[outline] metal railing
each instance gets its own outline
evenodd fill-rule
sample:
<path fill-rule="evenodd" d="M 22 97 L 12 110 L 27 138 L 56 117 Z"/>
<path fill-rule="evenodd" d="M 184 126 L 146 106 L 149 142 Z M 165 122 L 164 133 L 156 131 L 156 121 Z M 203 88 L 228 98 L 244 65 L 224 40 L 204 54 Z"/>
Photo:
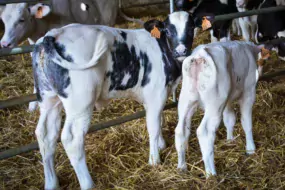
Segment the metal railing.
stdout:
<path fill-rule="evenodd" d="M 139 111 L 135 113 L 130 115 L 117 118 L 106 122 L 98 123 L 90 127 L 88 131 L 88 135 L 90 133 L 94 133 L 94 132 L 118 125 L 137 119 L 144 117 L 146 113 L 144 112 L 146 111 Z M 0 153 L 0 160 L 9 158 L 20 154 L 39 149 L 37 141 L 32 143 L 24 146 L 7 150 Z M 164 110 L 166 110 L 174 108 L 177 106 L 177 103 L 172 103 L 165 106 Z"/>
<path fill-rule="evenodd" d="M 264 14 L 268 13 L 281 11 L 285 11 L 285 6 L 279 6 L 277 7 L 273 7 L 265 8 L 257 10 L 254 10 L 243 12 L 234 13 L 222 15 L 218 15 L 214 17 L 214 21 L 212 22 L 223 20 L 227 20 L 232 19 L 259 14 Z M 7 48 L 7 50 L 3 49 L 0 50 L 0 56 L 5 56 L 19 54 L 27 53 L 32 52 L 34 46 L 32 45 L 30 46 L 24 46 L 13 48 Z M 33 1 L 35 2 L 37 0 L 25 0 L 28 1 Z M 7 0 L 2 0 L 3 1 L 7 2 Z M 1 0 L 0 3 L 1 5 Z M 13 0 L 15 1 L 17 0 Z M 20 1 L 22 0 L 18 0 Z"/>
<path fill-rule="evenodd" d="M 0 5 L 12 4 L 17 3 L 32 3 L 30 4 L 35 3 L 35 4 L 38 3 L 48 3 L 51 1 L 47 0 L 0 0 Z"/>

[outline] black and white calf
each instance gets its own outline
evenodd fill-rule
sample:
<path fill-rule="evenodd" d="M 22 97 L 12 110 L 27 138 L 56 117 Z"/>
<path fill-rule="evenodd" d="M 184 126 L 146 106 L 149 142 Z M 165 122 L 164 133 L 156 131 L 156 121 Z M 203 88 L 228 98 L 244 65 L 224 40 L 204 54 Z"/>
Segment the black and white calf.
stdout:
<path fill-rule="evenodd" d="M 236 0 L 195 0 L 191 1 L 187 0 L 176 0 L 175 3 L 177 9 L 180 10 L 186 10 L 192 12 L 195 19 L 199 20 L 204 16 L 210 16 L 226 14 L 237 12 L 238 12 L 236 5 Z M 225 21 L 218 21 L 213 24 L 213 28 L 214 29 L 210 30 L 211 36 L 211 41 L 214 42 L 218 41 L 218 39 L 221 41 L 229 41 L 230 39 L 230 33 L 229 29 L 231 25 L 232 21 L 233 20 L 227 20 Z M 199 25 L 198 22 L 197 25 Z"/>
<path fill-rule="evenodd" d="M 260 43 L 265 42 L 265 41 L 280 38 L 285 38 L 285 11 L 278 11 L 280 12 L 276 12 L 258 15 L 257 20 L 257 24 L 258 28 L 256 34 L 256 41 Z M 261 4 L 260 8 L 277 7 L 275 6 L 285 5 L 285 1 L 279 0 L 266 0 Z M 275 47 L 278 52 L 278 54 L 279 58 L 285 61 L 285 43 L 281 43 Z"/>
<path fill-rule="evenodd" d="M 178 107 L 179 121 L 175 131 L 175 143 L 178 154 L 178 168 L 182 169 L 186 169 L 185 154 L 188 143 L 188 139 L 190 134 L 191 118 L 200 104 L 205 112 L 204 116 L 197 130 L 197 134 L 202 154 L 207 176 L 216 174 L 214 162 L 214 149 L 215 133 L 218 128 L 222 118 L 227 129 L 227 140 L 233 139 L 233 129 L 236 121 L 236 117 L 231 105 L 234 100 L 238 100 L 240 105 L 242 126 L 245 132 L 246 138 L 246 151 L 249 155 L 255 152 L 255 146 L 252 133 L 252 107 L 255 101 L 256 85 L 258 78 L 257 66 L 256 61 L 261 48 L 249 42 L 243 42 L 234 41 L 230 42 L 221 42 L 198 46 L 191 55 L 184 60 L 182 67 L 182 75 L 183 79 L 182 84 Z"/>
<path fill-rule="evenodd" d="M 245 41 L 250 41 L 251 37 L 254 40 L 257 27 L 257 15 L 252 15 L 254 16 L 243 17 L 238 19 L 242 31 L 242 35 Z M 244 12 L 250 10 L 259 9 L 259 8 L 261 4 L 264 0 L 236 0 L 237 7 L 239 12 Z"/>
<path fill-rule="evenodd" d="M 73 24 L 59 29 L 52 30 L 37 42 L 33 55 L 33 64 L 34 74 L 41 112 L 36 132 L 43 160 L 45 176 L 45 189 L 54 189 L 58 187 L 58 183 L 54 166 L 54 154 L 59 133 L 61 120 L 61 111 L 64 107 L 66 114 L 66 119 L 61 137 L 62 142 L 71 163 L 75 170 L 82 189 L 88 189 L 94 186 L 86 164 L 84 146 L 84 138 L 88 130 L 94 105 L 99 109 L 111 99 L 118 98 L 132 98 L 143 104 L 146 111 L 146 119 L 150 142 L 149 164 L 155 165 L 160 163 L 159 150 L 165 148 L 165 142 L 161 133 L 161 116 L 168 94 L 175 89 L 181 77 L 181 65 L 184 58 L 190 54 L 193 38 L 194 22 L 192 17 L 186 12 L 181 11 L 170 14 L 165 21 L 151 20 L 145 23 L 145 29 L 135 30 L 126 30 L 101 26 Z M 161 38 L 152 38 L 150 32 L 156 31 L 156 35 Z"/>

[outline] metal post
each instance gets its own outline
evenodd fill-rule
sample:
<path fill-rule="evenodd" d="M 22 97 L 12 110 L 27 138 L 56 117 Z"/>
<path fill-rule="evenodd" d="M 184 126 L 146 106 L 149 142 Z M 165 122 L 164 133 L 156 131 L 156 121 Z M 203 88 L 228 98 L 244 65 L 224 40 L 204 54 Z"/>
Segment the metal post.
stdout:
<path fill-rule="evenodd" d="M 174 11 L 174 0 L 170 0 L 170 13 L 173 13 Z"/>
<path fill-rule="evenodd" d="M 174 11 L 174 0 L 169 0 L 170 2 L 170 13 L 173 13 Z M 176 102 L 176 91 L 178 90 L 175 90 L 172 95 L 172 101 L 175 102 Z"/>

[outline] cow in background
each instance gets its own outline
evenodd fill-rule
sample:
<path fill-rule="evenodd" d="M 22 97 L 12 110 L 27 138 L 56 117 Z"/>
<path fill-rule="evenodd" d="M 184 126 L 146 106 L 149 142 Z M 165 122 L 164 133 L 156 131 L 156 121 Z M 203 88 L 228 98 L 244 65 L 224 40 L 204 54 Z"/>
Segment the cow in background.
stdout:
<path fill-rule="evenodd" d="M 81 1 L 73 0 L 51 0 L 51 5 L 48 5 L 41 3 L 34 5 L 30 5 L 26 3 L 11 4 L 7 4 L 1 16 L 5 26 L 5 32 L 1 40 L 1 46 L 5 48 L 8 47 L 14 47 L 28 38 L 30 44 L 32 44 L 46 33 L 49 29 L 60 27 L 71 23 L 94 24 L 110 25 L 111 26 L 115 24 L 119 8 L 117 0 L 106 0 L 102 1 L 98 0 L 85 0 Z"/>
<path fill-rule="evenodd" d="M 226 14 L 237 12 L 238 12 L 236 5 L 236 1 L 234 0 L 195 0 L 191 1 L 187 0 L 176 0 L 175 3 L 177 9 L 180 10 L 185 10 L 189 11 L 193 13 L 194 18 L 199 18 L 205 16 L 210 16 Z M 211 31 L 210 29 L 211 37 L 211 41 L 214 42 L 219 41 L 217 40 L 224 41 L 229 41 L 230 39 L 230 33 L 229 29 L 231 25 L 232 21 L 233 20 L 226 20 L 224 21 L 218 21 L 213 24 L 213 27 Z"/>
<path fill-rule="evenodd" d="M 242 31 L 242 35 L 245 41 L 250 41 L 250 39 L 254 39 L 257 28 L 257 16 L 259 15 L 252 15 L 254 16 L 250 16 L 238 18 L 239 23 Z M 264 0 L 236 0 L 237 8 L 239 12 L 244 12 L 250 10 L 259 9 L 259 8 L 261 4 Z"/>
<path fill-rule="evenodd" d="M 261 43 L 270 40 L 281 38 L 285 38 L 285 11 L 278 11 L 280 12 L 275 12 L 264 14 L 258 15 L 257 20 L 257 30 L 255 38 L 258 43 Z M 285 5 L 285 1 L 279 0 L 266 0 L 261 4 L 260 8 L 276 7 L 277 6 Z M 274 46 L 276 51 L 278 52 L 278 55 L 281 60 L 285 61 L 285 42 L 278 44 Z"/>

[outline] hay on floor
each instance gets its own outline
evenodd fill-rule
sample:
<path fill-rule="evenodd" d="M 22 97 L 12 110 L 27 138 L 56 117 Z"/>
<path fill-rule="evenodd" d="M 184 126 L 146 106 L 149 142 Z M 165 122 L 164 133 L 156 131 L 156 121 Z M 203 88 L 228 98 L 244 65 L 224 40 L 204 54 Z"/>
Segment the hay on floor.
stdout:
<path fill-rule="evenodd" d="M 285 80 L 280 80 L 272 82 L 259 82 L 257 90 L 257 97 L 253 112 L 254 127 L 253 132 L 257 148 L 256 154 L 249 156 L 245 155 L 245 136 L 238 118 L 234 133 L 236 139 L 230 143 L 226 141 L 226 131 L 222 123 L 218 131 L 215 146 L 215 162 L 218 176 L 206 180 L 203 172 L 204 168 L 196 135 L 196 130 L 203 116 L 201 111 L 195 114 L 192 123 L 192 127 L 187 156 L 188 172 L 180 173 L 176 170 L 177 164 L 177 156 L 174 144 L 174 130 L 177 123 L 177 110 L 173 109 L 165 112 L 165 124 L 163 128 L 163 134 L 167 142 L 167 148 L 161 152 L 162 164 L 155 168 L 148 166 L 148 136 L 144 119 L 140 119 L 89 135 L 86 139 L 86 149 L 88 166 L 98 189 L 203 189 L 285 189 L 285 183 Z M 44 183 L 44 173 L 39 150 L 0 161 L 0 189 L 43 189 Z M 26 144 L 36 140 L 34 134 L 39 112 L 27 113 L 27 105 L 10 109 L 0 110 L 0 151 Z M 33 85 L 31 62 L 31 57 L 28 54 L 8 57 L 0 57 L 0 100 L 8 98 L 32 93 Z M 94 111 L 93 123 L 105 121 L 136 112 L 143 109 L 141 105 L 131 100 L 115 100 L 101 112 Z M 78 189 L 79 185 L 74 172 L 60 143 L 56 155 L 56 170 L 62 189 Z M 285 63 L 278 60 L 275 54 L 266 64 L 264 71 L 269 72 L 285 67 Z M 195 41 L 195 45 L 209 42 L 209 32 L 202 32 Z M 138 24 L 128 23 L 119 26 L 123 28 L 137 28 Z M 240 116 L 238 106 L 234 106 L 238 116 Z M 146 17 L 144 20 L 150 19 Z"/>

